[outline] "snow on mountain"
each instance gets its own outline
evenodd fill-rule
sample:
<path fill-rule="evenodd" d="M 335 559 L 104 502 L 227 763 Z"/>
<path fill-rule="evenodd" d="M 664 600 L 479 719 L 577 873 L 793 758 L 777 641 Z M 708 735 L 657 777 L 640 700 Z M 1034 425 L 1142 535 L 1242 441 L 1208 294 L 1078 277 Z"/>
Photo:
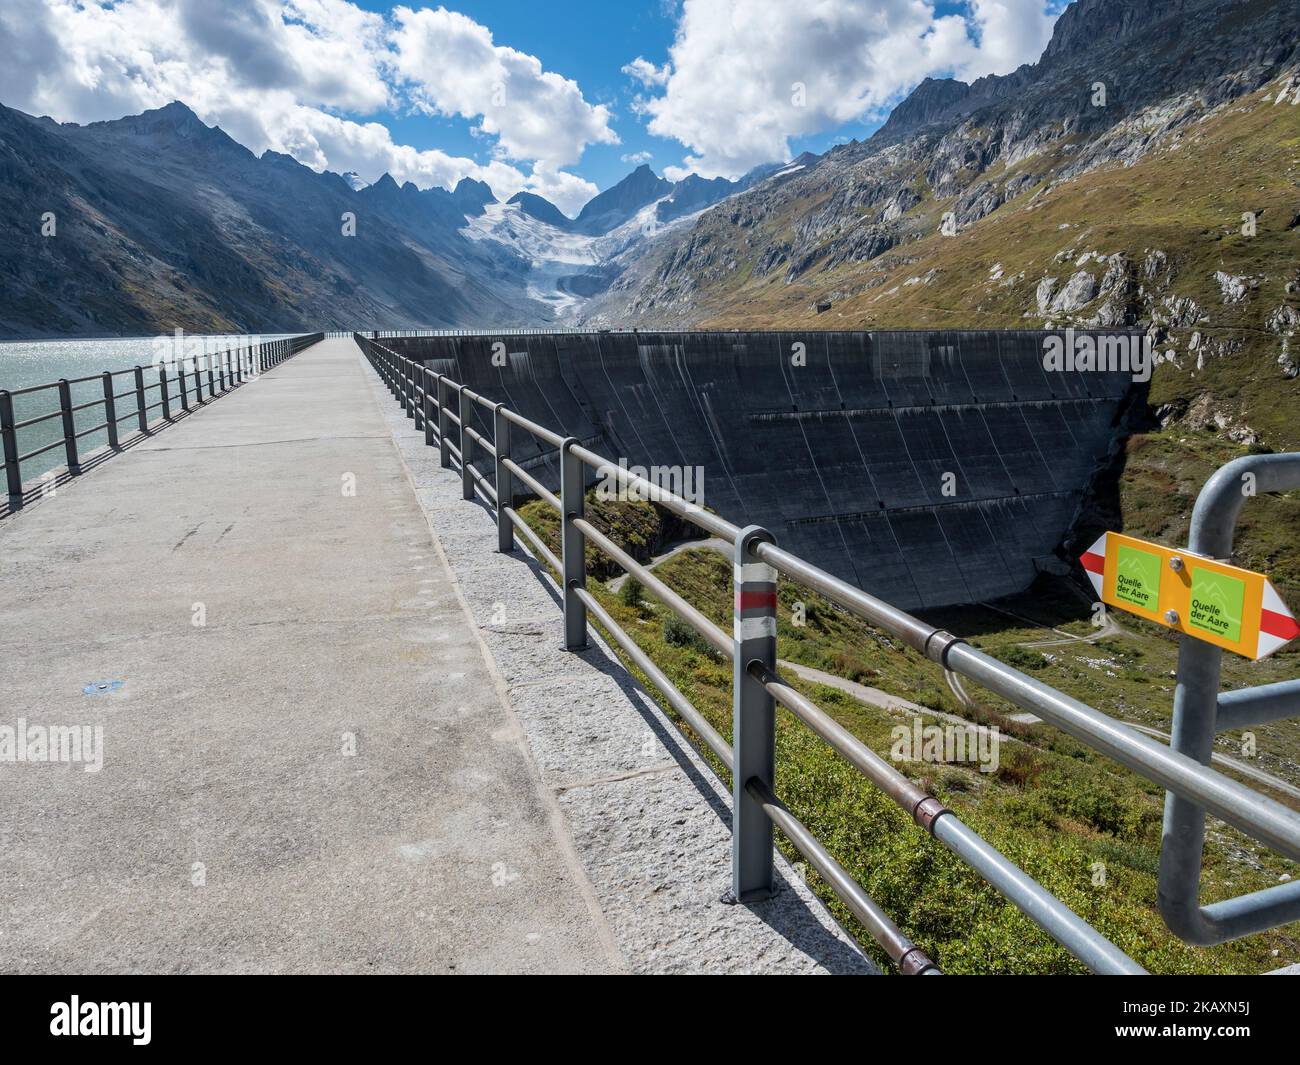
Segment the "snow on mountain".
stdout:
<path fill-rule="evenodd" d="M 525 282 L 528 297 L 548 305 L 559 321 L 571 316 L 594 294 L 605 289 L 623 270 L 622 260 L 630 253 L 639 253 L 644 246 L 696 219 L 701 210 L 664 222 L 657 215 L 660 205 L 670 199 L 667 194 L 642 206 L 629 219 L 605 233 L 578 233 L 544 221 L 528 211 L 519 201 L 488 203 L 481 214 L 467 218 L 461 235 L 490 249 L 492 244 L 529 264 Z"/>

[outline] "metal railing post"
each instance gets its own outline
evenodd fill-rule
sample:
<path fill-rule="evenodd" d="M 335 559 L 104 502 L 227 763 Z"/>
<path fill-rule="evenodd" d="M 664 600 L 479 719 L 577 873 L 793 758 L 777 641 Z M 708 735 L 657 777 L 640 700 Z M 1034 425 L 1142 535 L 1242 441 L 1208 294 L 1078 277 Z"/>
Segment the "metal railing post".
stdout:
<path fill-rule="evenodd" d="M 6 471 L 6 478 L 10 509 L 14 510 L 22 505 L 22 483 L 12 397 L 8 390 L 0 390 L 0 439 Z"/>
<path fill-rule="evenodd" d="M 182 360 L 178 365 L 179 395 L 182 411 L 189 412 L 189 407 L 188 394 L 186 380 L 186 374 L 184 368 L 184 363 Z M 196 401 L 196 405 L 201 402 L 201 392 L 196 392 L 199 397 Z M 195 379 L 197 387 L 198 380 L 197 373 L 197 361 L 196 363 Z"/>
<path fill-rule="evenodd" d="M 411 391 L 414 422 L 414 427 L 417 431 L 425 429 L 425 409 L 426 391 L 423 387 L 424 381 L 424 368 L 423 364 L 412 362 L 413 371 Z"/>
<path fill-rule="evenodd" d="M 755 662 L 770 671 L 776 668 L 777 571 L 759 560 L 752 550 L 757 542 L 774 543 L 772 535 L 761 527 L 751 526 L 741 531 L 735 543 L 734 568 L 733 738 L 732 885 L 724 901 L 744 903 L 770 898 L 774 889 L 773 854 L 773 823 L 747 786 L 755 779 L 770 792 L 775 792 L 775 702 L 765 685 L 749 671 Z"/>
<path fill-rule="evenodd" d="M 561 533 L 564 605 L 565 650 L 578 651 L 587 648 L 587 613 L 585 604 L 577 594 L 577 590 L 585 590 L 585 538 L 572 520 L 584 517 L 585 491 L 585 468 L 582 462 L 570 449 L 580 441 L 570 436 L 561 445 Z"/>
<path fill-rule="evenodd" d="M 74 415 L 72 408 L 70 385 L 67 379 L 60 379 L 58 383 L 58 390 L 63 427 L 66 462 L 69 471 L 75 474 L 80 472 Z"/>
<path fill-rule="evenodd" d="M 511 553 L 514 547 L 514 529 L 507 511 L 513 504 L 513 492 L 512 475 L 505 463 L 510 458 L 511 424 L 505 413 L 505 403 L 499 403 L 494 411 L 495 486 L 497 495 L 496 513 L 498 533 L 498 550 L 502 553 Z"/>
<path fill-rule="evenodd" d="M 461 460 L 462 492 L 463 499 L 471 501 L 474 497 L 474 481 L 472 472 L 473 440 L 469 433 L 472 408 L 472 402 L 466 395 L 465 385 L 460 385 L 458 389 L 459 398 L 458 405 L 458 414 L 460 421 L 459 444 Z"/>
<path fill-rule="evenodd" d="M 209 393 L 209 398 L 213 398 L 216 394 L 215 377 L 212 358 L 210 356 L 205 358 L 208 381 Z"/>
<path fill-rule="evenodd" d="M 1166 792 L 1157 892 L 1158 904 L 1167 926 L 1184 941 L 1199 946 L 1211 946 L 1300 919 L 1300 882 L 1292 881 L 1204 906 L 1200 902 L 1206 809 L 1172 792 Z M 1239 458 L 1219 469 L 1204 486 L 1193 509 L 1188 546 L 1191 553 L 1210 558 L 1232 558 L 1236 522 L 1246 500 L 1258 492 L 1288 491 L 1300 486 L 1300 454 L 1277 454 Z M 1223 650 L 1184 632 L 1180 637 L 1170 747 L 1209 767 L 1216 734 L 1224 728 L 1218 721 Z M 1244 490 L 1246 476 L 1250 476 L 1251 492 Z"/>
<path fill-rule="evenodd" d="M 422 407 L 423 411 L 423 418 L 424 440 L 426 446 L 432 446 L 434 442 L 435 424 L 433 412 L 436 404 L 433 390 L 436 386 L 436 379 L 427 367 L 422 367 L 423 399 Z"/>
<path fill-rule="evenodd" d="M 450 451 L 450 422 L 448 407 L 450 399 L 450 388 L 448 380 L 440 373 L 437 378 L 438 412 L 438 423 L 440 454 L 440 467 L 446 469 L 452 468 L 452 461 Z"/>
<path fill-rule="evenodd" d="M 217 371 L 217 375 L 220 391 L 224 393 L 227 389 L 225 367 L 225 352 L 216 352 Z"/>
<path fill-rule="evenodd" d="M 143 374 L 143 368 L 137 365 L 134 369 L 134 377 L 136 398 L 138 425 L 140 433 L 148 434 L 148 416 L 146 395 Z"/>
<path fill-rule="evenodd" d="M 171 421 L 170 404 L 170 399 L 168 391 L 168 382 L 165 366 L 159 366 L 160 393 L 162 408 L 162 416 L 165 421 Z M 184 388 L 184 377 L 182 368 L 181 375 L 181 380 L 182 392 Z"/>
<path fill-rule="evenodd" d="M 116 451 L 120 449 L 118 437 L 116 415 L 116 407 L 112 374 L 106 370 L 102 375 L 106 428 L 109 448 Z"/>

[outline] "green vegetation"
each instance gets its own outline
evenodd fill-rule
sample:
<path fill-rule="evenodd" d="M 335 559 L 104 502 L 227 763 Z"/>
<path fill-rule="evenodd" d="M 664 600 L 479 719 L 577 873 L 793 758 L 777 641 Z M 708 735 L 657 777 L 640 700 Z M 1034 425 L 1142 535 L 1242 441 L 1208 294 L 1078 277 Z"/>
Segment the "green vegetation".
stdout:
<path fill-rule="evenodd" d="M 1049 726 L 1009 720 L 1015 709 L 993 697 L 964 709 L 932 663 L 816 596 L 784 580 L 779 587 L 778 651 L 783 659 L 875 687 L 943 712 L 997 727 L 1006 735 L 997 772 L 983 774 L 975 764 L 902 763 L 899 768 L 936 795 L 977 831 L 1145 966 L 1159 973 L 1252 973 L 1300 960 L 1300 937 L 1293 927 L 1210 949 L 1186 947 L 1166 930 L 1155 907 L 1155 881 L 1163 793 Z M 806 727 L 783 710 L 778 713 L 778 792 L 895 920 L 951 973 L 1071 973 L 1083 971 L 1075 961 L 839 758 Z M 949 611 L 928 618 L 1068 692 L 1123 718 L 1160 727 L 1168 725 L 1176 647 L 1163 630 L 1127 619 L 1117 632 L 1094 642 L 1089 599 L 1067 581 L 1042 579 L 1030 594 L 1000 604 Z M 594 584 L 593 593 L 720 732 L 730 735 L 731 667 L 646 591 L 634 604 Z M 1266 887 L 1297 869 L 1212 820 L 1204 877 L 1207 901 Z M 656 574 L 719 625 L 730 627 L 731 563 L 714 550 L 681 551 L 655 568 Z M 892 730 L 911 716 L 877 709 L 832 686 L 802 680 L 787 670 L 788 679 L 878 753 L 888 758 Z M 1284 775 L 1300 752 L 1300 730 L 1291 721 L 1258 728 L 1262 768 Z M 630 505 L 608 505 L 602 525 L 616 542 L 632 532 L 650 542 L 666 538 L 648 531 L 646 514 Z M 1264 663 L 1228 662 L 1225 674 L 1230 683 L 1260 683 L 1295 673 L 1295 656 Z M 811 885 L 882 964 L 886 961 L 814 872 L 807 871 Z M 545 504 L 529 503 L 520 512 L 554 546 L 556 522 Z M 727 778 L 719 762 L 704 752 L 717 773 Z M 803 860 L 782 840 L 787 858 Z"/>
<path fill-rule="evenodd" d="M 719 328 L 844 329 L 933 328 L 1022 328 L 1043 323 L 1034 294 L 1040 278 L 1069 278 L 1079 253 L 1124 254 L 1145 294 L 1140 313 L 1170 315 L 1170 301 L 1193 299 L 1200 310 L 1195 324 L 1169 328 L 1179 356 L 1157 366 L 1147 399 L 1152 421 L 1165 427 L 1131 437 L 1115 476 L 1110 527 L 1171 543 L 1185 543 L 1194 496 L 1210 473 L 1224 462 L 1251 453 L 1300 449 L 1300 377 L 1286 378 L 1277 360 L 1287 349 L 1281 336 L 1265 327 L 1268 316 L 1284 305 L 1300 312 L 1300 272 L 1297 257 L 1300 127 L 1294 106 L 1275 107 L 1272 85 L 1213 113 L 1131 167 L 1115 164 L 1066 180 L 1042 181 L 952 238 L 939 235 L 939 219 L 952 203 L 927 198 L 912 211 L 925 217 L 924 236 L 876 259 L 808 273 L 787 286 L 779 272 L 737 287 L 694 294 L 706 308 L 702 325 Z M 1251 500 L 1237 529 L 1241 564 L 1269 571 L 1284 598 L 1300 599 L 1300 497 Z M 763 225 L 762 239 L 743 234 L 754 249 L 788 240 L 812 206 L 793 197 Z M 1067 137 L 1037 156 L 984 176 L 993 183 L 1030 173 L 1047 175 L 1077 147 Z M 1242 302 L 1227 305 L 1214 277 L 1219 272 L 1260 280 Z M 1258 434 L 1258 442 L 1234 443 L 1205 416 L 1213 410 L 1228 414 L 1231 426 Z M 1150 252 L 1163 251 L 1166 265 L 1149 278 L 1141 272 Z M 812 305 L 836 292 L 846 293 L 828 314 L 818 316 Z M 1255 238 L 1242 234 L 1242 214 L 1249 209 L 1259 220 Z M 1210 352 L 1210 342 L 1236 345 L 1227 353 Z M 738 258 L 757 254 L 746 245 L 733 248 Z M 1289 358 L 1300 362 L 1300 348 L 1292 337 Z M 1193 333 L 1205 342 L 1195 353 L 1190 350 Z M 934 274 L 930 284 L 905 283 Z"/>

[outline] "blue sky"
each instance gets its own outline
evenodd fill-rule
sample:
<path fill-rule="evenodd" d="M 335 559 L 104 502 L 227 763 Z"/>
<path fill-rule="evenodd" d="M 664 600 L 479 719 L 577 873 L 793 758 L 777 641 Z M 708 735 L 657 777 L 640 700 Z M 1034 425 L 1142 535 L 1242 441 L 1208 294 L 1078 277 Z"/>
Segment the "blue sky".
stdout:
<path fill-rule="evenodd" d="M 502 199 L 523 188 L 545 196 L 570 213 L 643 160 L 673 180 L 690 173 L 735 178 L 754 166 L 868 135 L 897 100 L 926 76 L 980 77 L 1038 59 L 1065 0 L 452 0 L 442 5 L 339 0 L 6 0 L 0 7 L 0 53 L 11 60 L 0 72 L 0 102 L 62 121 L 84 122 L 115 118 L 179 100 L 256 152 L 280 150 L 319 170 L 354 171 L 369 182 L 385 171 L 423 187 L 452 185 L 465 176 L 487 181 Z"/>
<path fill-rule="evenodd" d="M 641 153 L 650 153 L 649 165 L 658 170 L 682 163 L 682 144 L 649 133 L 644 122 L 630 110 L 637 86 L 621 68 L 638 55 L 660 66 L 668 57 L 677 26 L 677 4 L 620 0 L 574 0 L 554 5 L 541 0 L 466 0 L 447 5 L 492 28 L 495 42 L 535 54 L 547 68 L 577 81 L 587 98 L 608 105 L 616 113 L 615 128 L 623 143 L 617 146 L 596 145 L 588 148 L 578 170 L 603 189 L 621 179 L 636 162 L 623 160 Z M 421 147 L 437 147 L 486 159 L 489 149 L 469 133 L 470 123 L 460 119 L 432 120 L 407 114 L 387 121 L 395 135 Z M 879 117 L 868 115 L 790 141 L 793 156 L 805 151 L 822 152 L 838 142 L 867 137 L 882 123 Z M 938 16 L 961 14 L 966 4 L 952 1 L 934 4 Z M 380 13 L 397 6 L 368 0 L 363 6 Z M 563 18 L 557 18 L 557 8 L 563 8 Z"/>

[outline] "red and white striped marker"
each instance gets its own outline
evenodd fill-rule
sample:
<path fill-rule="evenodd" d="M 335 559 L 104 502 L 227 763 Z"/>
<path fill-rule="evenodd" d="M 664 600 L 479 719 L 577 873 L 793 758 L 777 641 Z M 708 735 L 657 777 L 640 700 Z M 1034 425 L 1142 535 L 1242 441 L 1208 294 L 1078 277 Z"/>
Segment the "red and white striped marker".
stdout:
<path fill-rule="evenodd" d="M 1264 584 L 1257 659 L 1262 659 L 1300 635 L 1300 626 L 1292 613 L 1282 600 L 1270 582 L 1266 580 Z"/>
<path fill-rule="evenodd" d="M 1103 533 L 1090 549 L 1082 555 L 1080 560 L 1096 592 L 1099 601 L 1103 601 L 1104 584 L 1108 533 Z"/>

